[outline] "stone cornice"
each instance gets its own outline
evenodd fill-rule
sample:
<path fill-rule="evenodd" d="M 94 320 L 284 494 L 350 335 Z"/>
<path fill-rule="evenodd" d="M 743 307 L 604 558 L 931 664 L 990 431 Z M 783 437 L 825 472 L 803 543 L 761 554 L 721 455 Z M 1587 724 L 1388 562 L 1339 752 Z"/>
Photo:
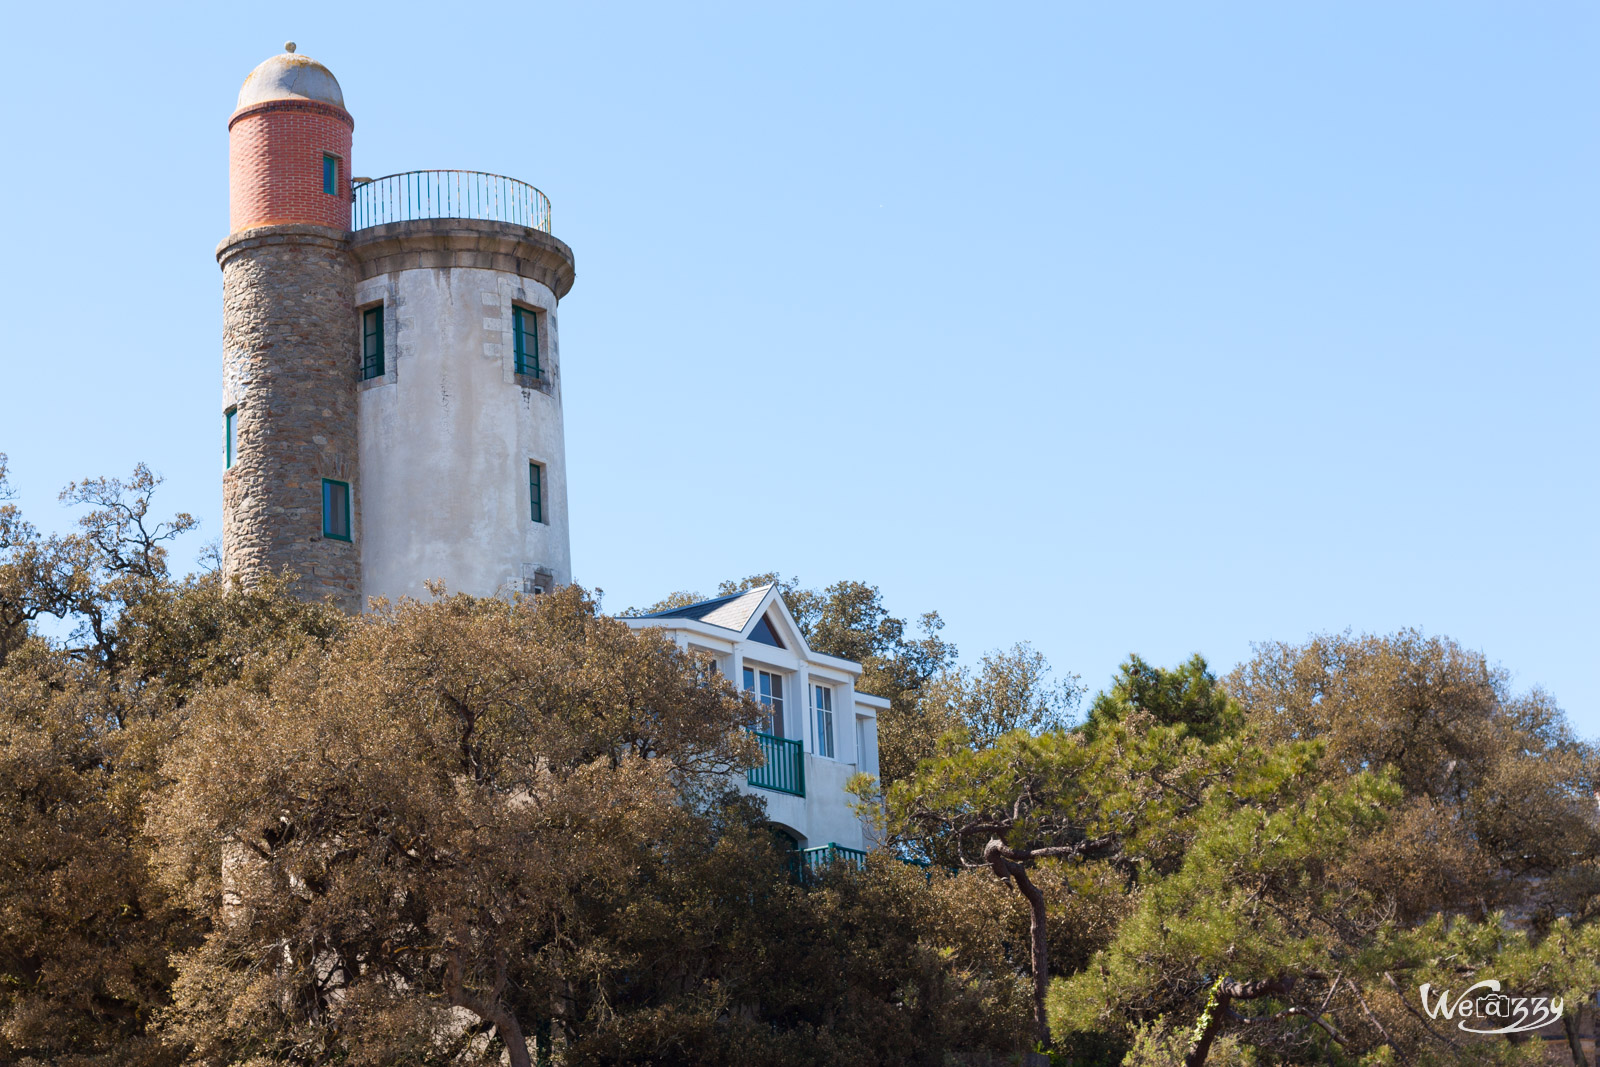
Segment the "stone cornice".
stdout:
<path fill-rule="evenodd" d="M 323 247 L 333 250 L 348 251 L 350 247 L 350 235 L 347 231 L 306 223 L 256 226 L 230 234 L 217 246 L 216 257 L 220 266 L 225 266 L 228 260 L 240 252 L 266 246 L 289 245 Z"/>
<path fill-rule="evenodd" d="M 411 269 L 466 267 L 497 270 L 530 278 L 548 287 L 560 300 L 575 284 L 574 254 L 565 243 L 540 230 L 504 222 L 463 219 L 428 219 L 384 224 L 352 232 L 349 246 L 357 258 L 359 276 L 362 280 L 397 271 Z"/>

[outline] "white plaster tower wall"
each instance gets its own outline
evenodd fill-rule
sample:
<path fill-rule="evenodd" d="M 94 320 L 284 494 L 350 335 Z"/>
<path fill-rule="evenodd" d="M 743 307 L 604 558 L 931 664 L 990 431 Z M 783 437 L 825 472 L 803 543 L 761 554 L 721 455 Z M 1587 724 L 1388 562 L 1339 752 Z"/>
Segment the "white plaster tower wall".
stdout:
<path fill-rule="evenodd" d="M 571 581 L 557 302 L 574 281 L 571 251 L 546 233 L 508 224 L 475 220 L 424 220 L 377 227 L 354 234 L 360 277 L 354 298 L 357 309 L 383 308 L 386 359 L 383 375 L 361 383 L 357 398 L 364 597 L 427 597 L 425 582 L 439 579 L 449 591 L 485 595 L 546 591 Z M 538 374 L 518 373 L 513 329 L 520 309 L 523 322 L 537 331 Z M 533 506 L 530 463 L 539 466 L 539 516 Z"/>

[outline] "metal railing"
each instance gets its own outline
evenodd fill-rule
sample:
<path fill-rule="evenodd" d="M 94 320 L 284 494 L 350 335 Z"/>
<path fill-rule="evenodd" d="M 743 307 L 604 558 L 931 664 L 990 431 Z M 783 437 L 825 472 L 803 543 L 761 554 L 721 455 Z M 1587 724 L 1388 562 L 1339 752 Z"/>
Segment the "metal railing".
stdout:
<path fill-rule="evenodd" d="M 803 883 L 816 877 L 826 868 L 836 862 L 844 862 L 859 870 L 865 867 L 867 853 L 861 850 L 845 847 L 832 842 L 825 846 L 800 850 L 795 853 L 795 875 Z"/>
<path fill-rule="evenodd" d="M 788 739 L 753 730 L 760 747 L 763 763 L 749 771 L 748 780 L 750 785 L 801 797 L 805 796 L 804 769 L 804 750 L 800 741 Z"/>
<path fill-rule="evenodd" d="M 472 219 L 503 222 L 539 229 L 547 233 L 551 231 L 551 201 L 540 190 L 522 181 L 489 173 L 454 170 L 426 170 L 395 174 L 354 185 L 351 230 L 359 230 L 388 223 L 426 219 Z"/>

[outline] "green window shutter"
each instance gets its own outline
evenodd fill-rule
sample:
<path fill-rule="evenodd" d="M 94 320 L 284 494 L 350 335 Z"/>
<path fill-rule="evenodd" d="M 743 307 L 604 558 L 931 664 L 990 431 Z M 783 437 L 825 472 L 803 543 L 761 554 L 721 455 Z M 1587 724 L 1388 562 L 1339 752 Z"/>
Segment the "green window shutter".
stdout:
<path fill-rule="evenodd" d="M 330 539 L 348 541 L 352 540 L 350 487 L 348 483 L 327 479 L 322 481 L 323 499 L 323 535 Z"/>
<path fill-rule="evenodd" d="M 541 377 L 541 369 L 538 343 L 537 312 L 517 306 L 513 306 L 515 357 L 515 372 L 537 378 Z"/>
<path fill-rule="evenodd" d="M 333 195 L 337 195 L 338 161 L 335 156 L 324 154 L 323 159 L 323 193 Z"/>
<path fill-rule="evenodd" d="M 542 496 L 542 468 L 538 463 L 530 462 L 529 467 L 530 508 L 532 521 L 542 523 L 544 522 Z"/>
<path fill-rule="evenodd" d="M 229 409 L 225 414 L 224 430 L 225 436 L 225 469 L 231 469 L 236 460 L 237 442 L 237 409 Z"/>
<path fill-rule="evenodd" d="M 385 359 L 383 325 L 383 306 L 363 311 L 362 372 L 363 380 L 382 376 L 385 371 Z"/>

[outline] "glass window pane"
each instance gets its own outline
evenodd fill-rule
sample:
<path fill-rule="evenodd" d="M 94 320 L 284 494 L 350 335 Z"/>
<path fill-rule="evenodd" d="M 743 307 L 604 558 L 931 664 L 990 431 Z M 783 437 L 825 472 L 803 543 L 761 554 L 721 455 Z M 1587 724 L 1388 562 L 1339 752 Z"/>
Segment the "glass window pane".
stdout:
<path fill-rule="evenodd" d="M 747 667 L 743 669 L 743 686 L 746 691 L 754 690 L 755 686 L 754 671 Z"/>
<path fill-rule="evenodd" d="M 323 483 L 323 531 L 325 536 L 343 539 L 351 538 L 349 486 L 326 479 Z"/>

